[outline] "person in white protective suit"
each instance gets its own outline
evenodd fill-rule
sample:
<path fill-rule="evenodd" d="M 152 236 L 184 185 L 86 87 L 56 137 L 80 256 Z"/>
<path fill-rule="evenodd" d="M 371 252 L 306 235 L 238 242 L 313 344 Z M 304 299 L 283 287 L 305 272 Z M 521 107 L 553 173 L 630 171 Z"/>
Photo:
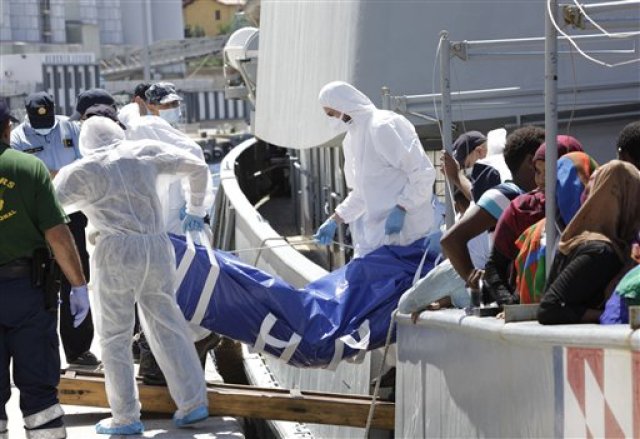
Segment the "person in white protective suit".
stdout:
<path fill-rule="evenodd" d="M 175 116 L 180 110 L 179 103 L 182 99 L 175 91 L 173 84 L 164 82 L 151 85 L 145 92 L 149 114 L 129 119 L 126 132 L 127 139 L 134 140 L 142 140 L 147 139 L 163 141 L 186 151 L 198 158 L 205 164 L 204 154 L 201 147 L 187 135 L 170 125 L 177 120 Z M 159 187 L 160 199 L 164 209 L 164 218 L 167 231 L 179 235 L 183 234 L 181 227 L 181 216 L 184 212 L 185 200 L 185 181 L 181 182 L 172 182 L 168 187 Z M 209 175 L 204 205 L 207 212 L 212 208 L 214 198 L 211 175 Z"/>
<path fill-rule="evenodd" d="M 206 388 L 200 364 L 184 318 L 177 306 L 174 294 L 174 282 L 176 262 L 174 250 L 166 233 L 156 186 L 160 179 L 188 178 L 187 208 L 183 226 L 186 230 L 202 230 L 205 211 L 203 203 L 207 186 L 208 168 L 204 162 L 179 149 L 157 141 L 127 141 L 122 129 L 110 119 L 97 116 L 83 122 L 79 140 L 80 150 L 84 157 L 61 170 L 54 180 L 57 196 L 67 211 L 82 209 L 99 232 L 95 249 L 91 257 L 92 278 L 91 283 L 97 310 L 97 327 L 103 355 L 107 394 L 113 417 L 103 420 L 96 425 L 96 432 L 104 434 L 140 434 L 144 428 L 140 420 L 140 404 L 134 377 L 131 337 L 134 321 L 134 303 L 138 304 L 141 323 L 157 360 L 167 379 L 169 390 L 178 408 L 173 420 L 178 427 L 205 419 L 208 415 Z"/>
<path fill-rule="evenodd" d="M 330 218 L 321 225 L 314 237 L 321 244 L 330 244 L 339 222 L 349 223 L 355 249 L 355 257 L 362 256 L 384 245 L 407 245 L 425 236 L 432 228 L 434 217 L 431 201 L 436 173 L 420 142 L 413 126 L 406 118 L 393 112 L 377 109 L 367 96 L 348 83 L 335 81 L 324 86 L 319 93 L 319 101 L 330 121 L 340 131 L 347 131 L 343 141 L 344 163 L 344 172 L 349 194 L 336 208 Z"/>
<path fill-rule="evenodd" d="M 180 103 L 182 99 L 176 92 L 174 85 L 168 82 L 161 82 L 152 84 L 146 88 L 136 87 L 136 94 L 141 94 L 143 89 L 146 100 L 138 102 L 148 110 L 144 115 L 141 111 L 138 117 L 128 117 L 126 122 L 127 128 L 126 133 L 127 139 L 134 140 L 157 140 L 165 142 L 184 150 L 205 163 L 204 155 L 202 149 L 195 141 L 172 125 L 180 119 Z M 183 180 L 163 184 L 157 188 L 163 208 L 163 214 L 167 232 L 179 235 L 184 235 L 181 224 L 186 203 L 185 196 L 187 181 Z M 140 334 L 141 346 L 141 365 L 139 373 L 145 383 L 152 384 L 162 384 L 164 380 L 153 358 L 146 349 L 145 335 Z M 205 329 L 192 322 L 188 322 L 192 340 L 199 343 L 201 360 L 204 361 L 207 350 L 219 341 L 219 337 L 211 335 L 211 331 Z M 204 207 L 208 213 L 211 209 L 214 199 L 212 178 L 209 172 Z M 209 375 L 210 382 L 219 383 L 224 381 L 214 367 Z"/>

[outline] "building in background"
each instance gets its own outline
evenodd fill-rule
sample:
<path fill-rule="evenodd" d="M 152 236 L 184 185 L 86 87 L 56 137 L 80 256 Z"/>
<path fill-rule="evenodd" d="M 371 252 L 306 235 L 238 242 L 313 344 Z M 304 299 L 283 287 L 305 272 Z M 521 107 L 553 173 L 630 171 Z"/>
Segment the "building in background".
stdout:
<path fill-rule="evenodd" d="M 184 26 L 182 15 L 182 0 L 165 0 L 153 2 L 149 0 L 134 1 L 126 0 L 1 0 L 0 5 L 0 47 L 2 54 L 44 52 L 66 52 L 92 51 L 98 58 L 124 46 L 139 46 L 145 43 L 144 32 L 146 28 L 149 44 L 163 40 L 183 39 Z M 143 22 L 146 15 L 147 23 Z"/>
<path fill-rule="evenodd" d="M 206 36 L 211 37 L 229 33 L 233 28 L 237 13 L 243 10 L 247 0 L 182 0 L 183 13 L 184 17 L 184 29 L 186 37 L 197 37 Z"/>
<path fill-rule="evenodd" d="M 99 68 L 98 60 L 141 50 L 144 45 L 162 44 L 161 40 L 183 40 L 182 0 L 164 0 L 157 2 L 145 0 L 1 0 L 0 5 L 0 94 L 9 98 L 13 107 L 19 109 L 23 107 L 22 98 L 35 91 L 48 91 L 54 96 L 59 114 L 69 114 L 78 93 L 90 87 L 106 87 Z M 179 74 L 184 73 L 184 62 L 158 68 L 162 74 L 165 70 Z"/>
<path fill-rule="evenodd" d="M 46 91 L 52 95 L 56 103 L 56 113 L 69 115 L 73 112 L 78 94 L 87 89 L 95 87 L 104 88 L 118 97 L 121 104 L 127 103 L 136 84 L 143 79 L 145 65 L 149 67 L 151 81 L 168 80 L 177 84 L 185 99 L 183 110 L 185 123 L 208 126 L 235 121 L 242 125 L 250 117 L 246 101 L 229 101 L 224 98 L 222 68 L 216 76 L 209 71 L 200 77 L 195 74 L 203 68 L 206 61 L 213 62 L 220 54 L 224 44 L 225 36 L 184 39 L 183 0 L 0 0 L 0 94 L 8 99 L 12 108 L 19 115 L 24 111 L 24 96 L 37 91 Z M 217 33 L 231 28 L 236 22 L 236 14 L 246 2 L 238 0 L 202 1 L 194 0 L 191 6 L 210 19 Z M 188 68 L 189 63 L 195 66 L 191 72 Z"/>
<path fill-rule="evenodd" d="M 35 91 L 45 91 L 52 95 L 56 104 L 56 114 L 71 115 L 74 109 L 77 95 L 84 90 L 100 86 L 99 67 L 93 53 L 79 53 L 47 53 L 13 54 L 0 56 L 0 62 L 3 77 L 0 83 L 0 94 L 8 98 L 11 106 L 18 116 L 24 112 L 24 97 Z"/>

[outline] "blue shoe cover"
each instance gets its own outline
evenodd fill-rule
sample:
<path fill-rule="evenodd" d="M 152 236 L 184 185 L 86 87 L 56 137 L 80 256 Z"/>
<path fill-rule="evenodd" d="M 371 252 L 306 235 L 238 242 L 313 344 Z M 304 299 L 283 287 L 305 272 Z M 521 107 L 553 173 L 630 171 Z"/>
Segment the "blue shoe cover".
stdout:
<path fill-rule="evenodd" d="M 114 424 L 112 418 L 108 418 L 99 422 L 95 427 L 97 434 L 122 435 L 131 435 L 142 434 L 144 431 L 144 425 L 140 421 L 136 421 L 132 423 L 124 425 L 120 425 Z"/>
<path fill-rule="evenodd" d="M 204 405 L 202 405 L 192 410 L 183 417 L 177 417 L 175 414 L 173 420 L 176 427 L 181 427 L 192 424 L 196 423 L 205 419 L 209 417 L 208 408 Z"/>

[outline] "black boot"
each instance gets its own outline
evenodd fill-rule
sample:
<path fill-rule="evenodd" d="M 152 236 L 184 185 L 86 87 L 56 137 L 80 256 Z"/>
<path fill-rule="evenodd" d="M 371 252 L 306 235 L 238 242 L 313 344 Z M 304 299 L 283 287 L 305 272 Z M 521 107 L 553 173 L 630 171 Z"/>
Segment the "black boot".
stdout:
<path fill-rule="evenodd" d="M 206 356 L 209 351 L 214 349 L 220 344 L 221 338 L 217 333 L 211 332 L 208 336 L 203 339 L 196 342 L 195 343 L 196 350 L 203 369 L 205 368 Z"/>
<path fill-rule="evenodd" d="M 150 349 L 143 332 L 141 332 L 138 342 L 138 346 L 140 351 L 140 364 L 138 374 L 138 376 L 142 378 L 143 383 L 149 385 L 166 386 L 166 380 Z"/>

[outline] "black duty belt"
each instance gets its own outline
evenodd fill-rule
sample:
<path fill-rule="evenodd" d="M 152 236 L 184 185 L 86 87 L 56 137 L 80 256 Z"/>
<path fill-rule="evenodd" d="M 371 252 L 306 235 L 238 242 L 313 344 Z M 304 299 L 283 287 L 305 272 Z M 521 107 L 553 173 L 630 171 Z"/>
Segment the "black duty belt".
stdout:
<path fill-rule="evenodd" d="M 28 277 L 31 275 L 32 263 L 32 258 L 20 258 L 3 265 L 0 265 L 0 278 L 8 279 L 9 278 L 15 278 Z"/>

